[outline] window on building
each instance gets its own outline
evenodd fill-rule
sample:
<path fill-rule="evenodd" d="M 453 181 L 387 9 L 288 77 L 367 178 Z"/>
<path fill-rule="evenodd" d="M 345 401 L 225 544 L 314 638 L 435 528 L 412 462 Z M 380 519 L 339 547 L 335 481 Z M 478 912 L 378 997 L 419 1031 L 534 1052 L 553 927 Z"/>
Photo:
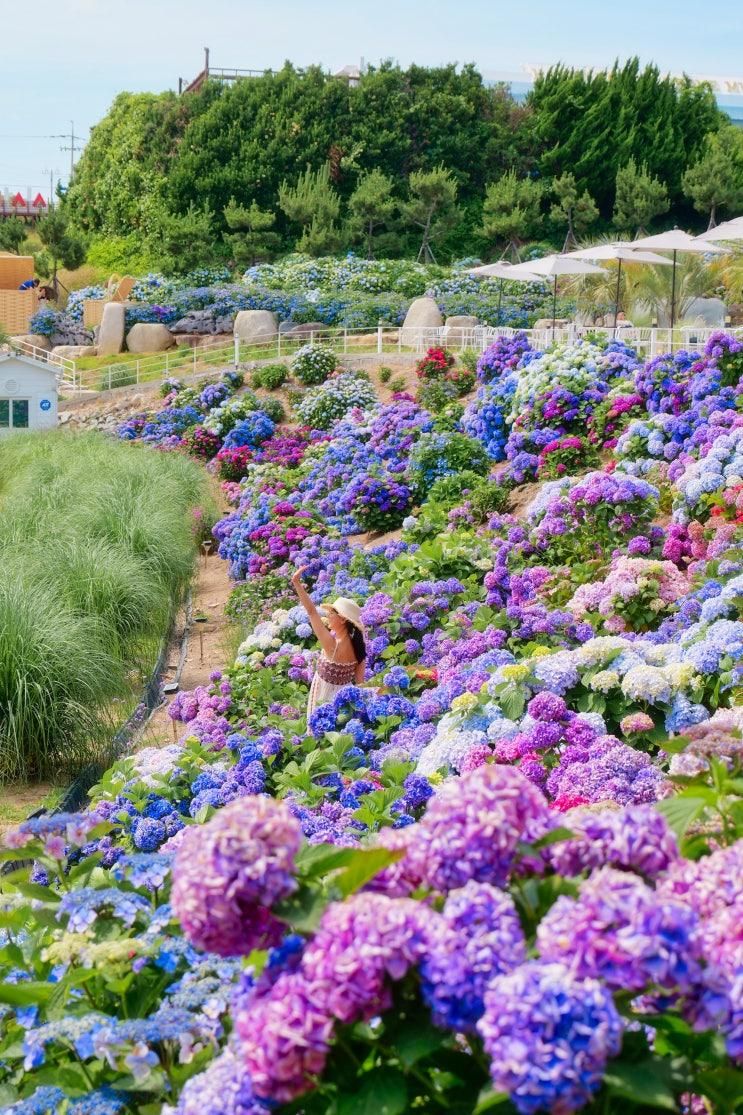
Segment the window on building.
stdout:
<path fill-rule="evenodd" d="M 29 429 L 29 400 L 0 398 L 0 429 Z"/>

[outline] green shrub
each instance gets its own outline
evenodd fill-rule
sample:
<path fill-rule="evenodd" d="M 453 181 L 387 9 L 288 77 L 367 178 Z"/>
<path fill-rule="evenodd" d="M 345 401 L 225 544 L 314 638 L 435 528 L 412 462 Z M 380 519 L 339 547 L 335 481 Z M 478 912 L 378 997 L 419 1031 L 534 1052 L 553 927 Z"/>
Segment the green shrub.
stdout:
<path fill-rule="evenodd" d="M 285 409 L 282 403 L 279 399 L 270 397 L 266 398 L 260 398 L 260 408 L 273 422 L 277 424 L 285 421 L 286 415 Z"/>
<path fill-rule="evenodd" d="M 252 375 L 252 386 L 255 388 L 263 388 L 268 390 L 272 390 L 276 389 L 284 384 L 288 377 L 288 369 L 286 365 L 281 363 L 275 363 L 266 365 L 255 370 Z"/>
<path fill-rule="evenodd" d="M 292 374 L 306 386 L 312 386 L 324 383 L 336 368 L 337 361 L 336 356 L 332 349 L 322 345 L 306 344 L 299 349 L 292 360 Z"/>
<path fill-rule="evenodd" d="M 470 348 L 465 348 L 458 355 L 458 362 L 464 369 L 471 373 L 473 377 L 476 377 L 477 365 L 480 354 L 476 349 Z"/>
<path fill-rule="evenodd" d="M 412 450 L 410 457 L 410 474 L 414 487 L 421 498 L 426 497 L 437 478 L 468 471 L 480 475 L 487 475 L 492 464 L 482 443 L 462 433 L 436 429 L 431 432 L 422 434 Z"/>
<path fill-rule="evenodd" d="M 388 366 L 381 366 L 378 371 L 379 380 L 383 384 L 387 384 L 390 380 L 393 374 L 393 370 Z"/>
<path fill-rule="evenodd" d="M 389 382 L 389 390 L 394 393 L 405 391 L 406 387 L 406 381 L 403 375 L 398 375 Z"/>
<path fill-rule="evenodd" d="M 457 386 L 446 379 L 437 379 L 424 382 L 418 389 L 416 399 L 420 405 L 434 414 L 438 414 L 445 410 L 452 402 L 458 398 Z"/>
<path fill-rule="evenodd" d="M 14 436 L 0 446 L 0 489 L 4 508 L 0 523 L 0 731 L 0 780 L 21 780 L 60 776 L 102 756 L 116 726 L 115 698 L 137 699 L 133 687 L 141 672 L 152 668 L 156 642 L 164 634 L 173 604 L 185 588 L 193 569 L 197 530 L 212 521 L 215 513 L 203 468 L 182 454 L 168 454 L 91 433 L 78 435 L 58 431 Z"/>
<path fill-rule="evenodd" d="M 342 417 L 354 407 L 366 408 L 376 401 L 375 391 L 367 376 L 363 373 L 346 372 L 332 378 L 328 383 L 313 388 L 306 392 L 296 407 L 296 414 L 300 422 L 315 429 L 328 430 L 335 420 Z"/>
<path fill-rule="evenodd" d="M 137 383 L 136 367 L 132 364 L 121 363 L 102 370 L 99 382 L 99 389 L 104 390 L 133 385 Z"/>

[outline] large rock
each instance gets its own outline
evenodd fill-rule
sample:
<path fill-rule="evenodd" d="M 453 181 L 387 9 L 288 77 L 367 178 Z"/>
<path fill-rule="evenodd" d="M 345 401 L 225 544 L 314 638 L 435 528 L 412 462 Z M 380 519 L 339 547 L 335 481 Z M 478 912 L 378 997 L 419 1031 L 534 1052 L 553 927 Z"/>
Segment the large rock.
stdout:
<path fill-rule="evenodd" d="M 25 344 L 47 351 L 51 349 L 51 342 L 47 336 L 38 334 L 26 334 L 24 335 L 16 335 L 11 337 L 11 341 L 21 344 Z"/>
<path fill-rule="evenodd" d="M 185 316 L 169 326 L 171 332 L 177 334 L 188 334 L 211 335 L 225 333 L 231 333 L 233 329 L 234 315 L 226 314 L 215 316 L 213 310 L 208 309 L 190 311 Z"/>
<path fill-rule="evenodd" d="M 71 326 L 51 335 L 50 340 L 51 347 L 60 346 L 77 346 L 94 345 L 94 339 L 93 333 L 80 326 L 71 325 Z"/>
<path fill-rule="evenodd" d="M 73 360 L 80 358 L 93 356 L 97 356 L 97 347 L 93 345 L 56 345 L 51 348 L 51 354 Z"/>
<path fill-rule="evenodd" d="M 274 339 L 278 331 L 278 320 L 276 314 L 267 310 L 242 310 L 237 313 L 234 323 L 234 336 L 245 342 L 254 342 Z"/>
<path fill-rule="evenodd" d="M 294 338 L 305 338 L 309 341 L 313 334 L 317 334 L 328 330 L 328 324 L 321 322 L 309 322 L 305 323 L 297 323 L 292 325 L 290 329 L 286 330 L 286 336 Z"/>
<path fill-rule="evenodd" d="M 437 303 L 433 298 L 423 296 L 416 299 L 412 302 L 407 312 L 402 329 L 402 345 L 417 345 L 419 341 L 425 346 L 434 341 L 433 335 L 427 335 L 427 331 L 440 328 L 443 324 L 443 319 Z"/>
<path fill-rule="evenodd" d="M 122 352 L 124 346 L 125 332 L 125 308 L 123 303 L 109 302 L 104 305 L 101 322 L 98 330 L 97 343 L 98 355 L 116 355 Z"/>
<path fill-rule="evenodd" d="M 454 315 L 446 318 L 445 327 L 445 336 L 448 341 L 462 341 L 468 339 L 474 339 L 473 334 L 479 323 L 478 317 L 469 315 Z"/>
<path fill-rule="evenodd" d="M 163 324 L 149 323 L 138 323 L 131 328 L 126 337 L 127 348 L 131 352 L 141 354 L 162 352 L 174 346 L 175 340 L 170 331 Z"/>

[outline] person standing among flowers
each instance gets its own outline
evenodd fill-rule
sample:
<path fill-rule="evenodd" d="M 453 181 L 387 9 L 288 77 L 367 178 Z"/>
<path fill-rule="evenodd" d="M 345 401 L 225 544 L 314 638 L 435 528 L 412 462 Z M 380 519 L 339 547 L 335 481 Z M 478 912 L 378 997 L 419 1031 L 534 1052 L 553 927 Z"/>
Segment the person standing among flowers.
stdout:
<path fill-rule="evenodd" d="M 291 584 L 307 613 L 310 624 L 320 644 L 321 650 L 310 688 L 307 710 L 307 720 L 318 706 L 331 702 L 340 689 L 349 684 L 362 685 L 365 677 L 366 646 L 360 608 L 352 599 L 341 597 L 337 598 L 332 605 L 324 606 L 321 612 L 315 605 L 302 582 L 302 575 L 306 567 L 302 566 L 296 570 L 291 579 Z"/>

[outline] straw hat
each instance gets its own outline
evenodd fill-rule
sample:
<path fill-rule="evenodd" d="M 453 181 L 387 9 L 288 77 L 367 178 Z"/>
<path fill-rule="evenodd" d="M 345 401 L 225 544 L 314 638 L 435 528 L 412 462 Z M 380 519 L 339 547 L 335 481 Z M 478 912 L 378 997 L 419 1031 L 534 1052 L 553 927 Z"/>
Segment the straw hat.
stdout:
<path fill-rule="evenodd" d="M 339 597 L 331 604 L 327 606 L 362 632 L 364 632 L 364 626 L 359 605 L 350 598 Z"/>

